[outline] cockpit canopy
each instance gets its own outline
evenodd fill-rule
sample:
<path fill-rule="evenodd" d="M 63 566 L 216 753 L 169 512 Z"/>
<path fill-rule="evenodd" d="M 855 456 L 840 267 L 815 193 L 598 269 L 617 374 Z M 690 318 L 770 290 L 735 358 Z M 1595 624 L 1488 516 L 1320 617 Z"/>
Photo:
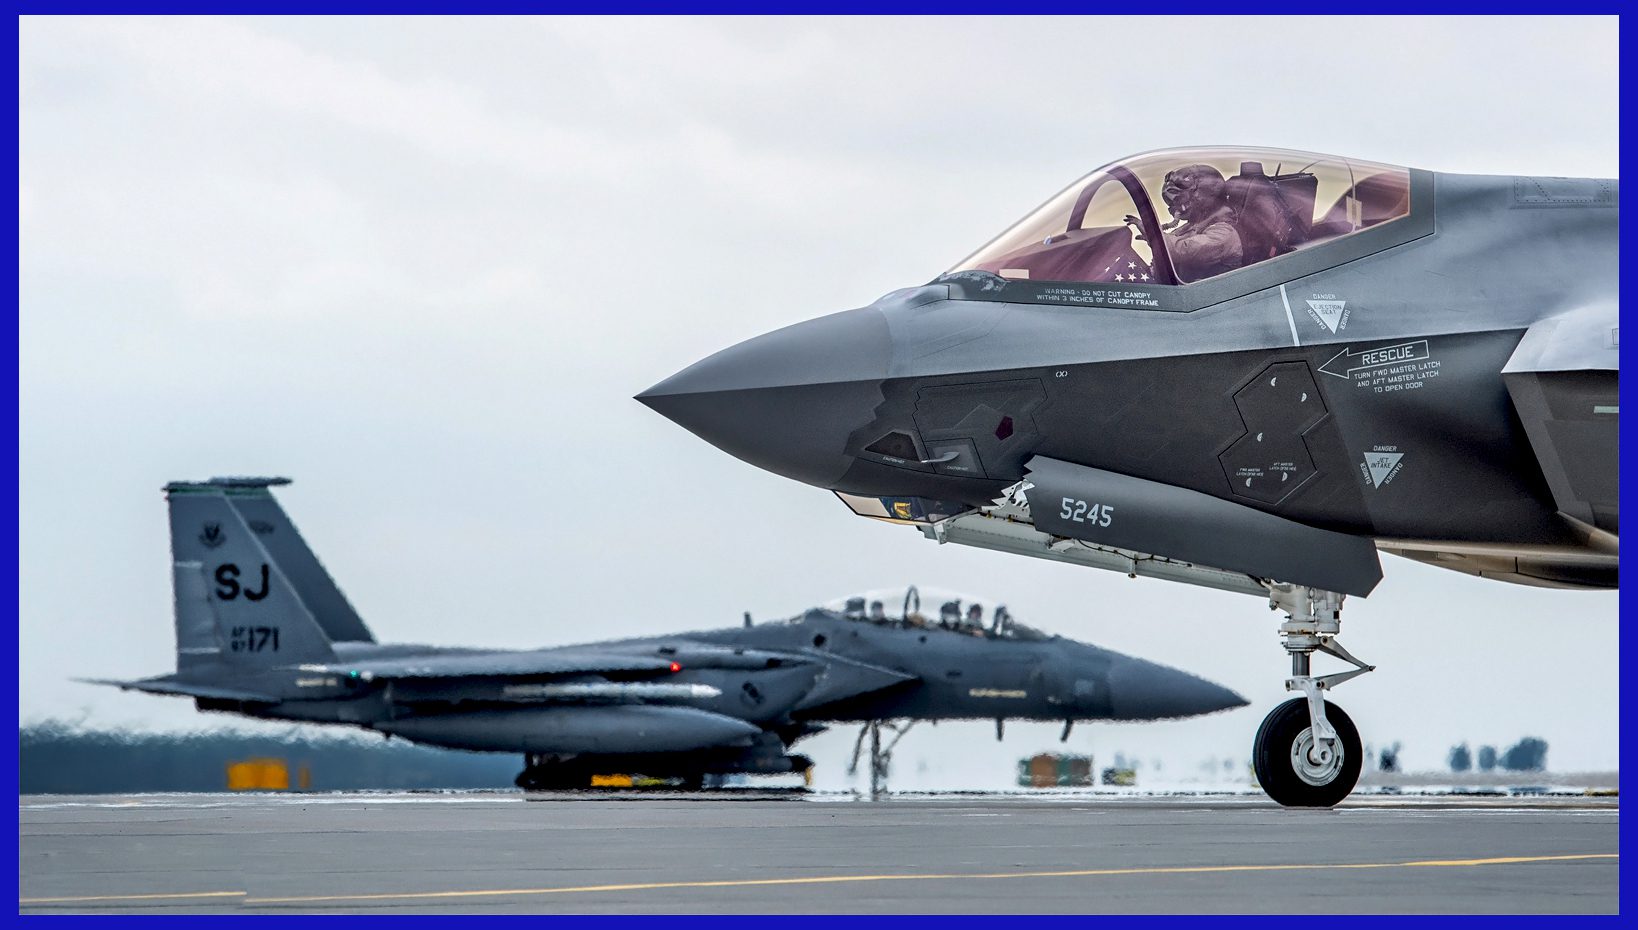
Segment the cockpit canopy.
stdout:
<path fill-rule="evenodd" d="M 1002 602 L 941 589 L 912 587 L 877 589 L 826 603 L 824 607 L 851 620 L 889 625 L 939 629 L 976 636 L 1041 641 L 1049 636 L 1018 622 Z"/>
<path fill-rule="evenodd" d="M 1172 285 L 1193 283 L 1331 241 L 1410 214 L 1410 174 L 1407 169 L 1340 157 L 1272 149 L 1226 147 L 1177 149 L 1146 153 L 1101 168 L 1081 179 L 949 271 L 979 270 L 1014 280 Z"/>

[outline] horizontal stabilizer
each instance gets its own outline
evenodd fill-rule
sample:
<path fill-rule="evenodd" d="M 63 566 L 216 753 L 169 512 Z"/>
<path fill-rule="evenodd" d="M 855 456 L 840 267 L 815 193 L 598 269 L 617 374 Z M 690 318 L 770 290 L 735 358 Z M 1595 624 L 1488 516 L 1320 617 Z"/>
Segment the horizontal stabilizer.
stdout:
<path fill-rule="evenodd" d="M 155 694 L 250 702 L 269 702 L 275 700 L 266 694 L 187 682 L 162 677 L 132 681 L 125 681 L 102 679 L 73 679 L 77 682 L 117 687 L 123 690 L 132 690 Z"/>
<path fill-rule="evenodd" d="M 1265 579 L 1365 597 L 1382 578 L 1375 544 L 1368 538 L 1316 528 L 1209 494 L 1035 455 L 1026 464 L 1032 486 L 1026 493 L 1034 526 L 1043 532 L 1105 546 L 1239 572 Z"/>

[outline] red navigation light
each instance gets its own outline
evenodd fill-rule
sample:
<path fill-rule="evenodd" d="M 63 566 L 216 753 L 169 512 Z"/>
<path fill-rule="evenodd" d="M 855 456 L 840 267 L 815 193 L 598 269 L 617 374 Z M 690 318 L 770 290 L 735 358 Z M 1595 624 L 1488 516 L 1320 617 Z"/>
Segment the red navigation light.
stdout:
<path fill-rule="evenodd" d="M 674 673 L 680 672 L 681 668 L 680 664 L 676 662 L 672 662 L 670 665 L 670 671 Z"/>

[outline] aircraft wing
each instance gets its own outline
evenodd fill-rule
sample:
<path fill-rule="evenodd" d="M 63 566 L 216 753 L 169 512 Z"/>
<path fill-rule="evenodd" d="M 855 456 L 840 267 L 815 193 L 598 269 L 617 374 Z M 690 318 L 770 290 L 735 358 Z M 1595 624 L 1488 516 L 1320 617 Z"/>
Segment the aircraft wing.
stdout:
<path fill-rule="evenodd" d="M 1612 301 L 1583 307 L 1568 313 L 1542 320 L 1530 326 L 1503 370 L 1505 375 L 1528 372 L 1619 371 L 1618 306 Z"/>
<path fill-rule="evenodd" d="M 804 710 L 845 700 L 917 680 L 917 676 L 833 654 L 825 654 L 825 669 L 812 688 L 802 699 L 796 709 Z"/>
<path fill-rule="evenodd" d="M 675 660 L 667 657 L 635 655 L 608 651 L 565 648 L 526 652 L 504 651 L 418 656 L 328 663 L 309 667 L 315 671 L 373 679 L 429 679 L 475 677 L 516 677 L 651 671 L 662 672 L 671 670 Z"/>
<path fill-rule="evenodd" d="M 1502 372 L 1505 385 L 1560 512 L 1587 530 L 1592 544 L 1613 554 L 1618 533 L 1618 385 L 1619 363 L 1617 306 L 1612 302 L 1541 321 L 1530 327 Z"/>

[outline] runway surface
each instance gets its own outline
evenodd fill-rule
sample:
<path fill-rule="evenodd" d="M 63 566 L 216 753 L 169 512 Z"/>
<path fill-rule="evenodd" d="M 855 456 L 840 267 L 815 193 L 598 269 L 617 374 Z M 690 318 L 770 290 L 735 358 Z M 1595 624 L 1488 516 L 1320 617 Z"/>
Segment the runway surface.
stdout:
<path fill-rule="evenodd" d="M 20 798 L 20 912 L 515 912 L 538 913 L 948 912 L 1233 913 L 1521 912 L 1612 913 L 1618 909 L 1618 810 L 1615 798 L 1362 797 L 1330 811 L 1283 810 L 1257 796 L 1159 797 L 1093 795 L 917 797 L 876 801 L 750 792 L 701 796 L 593 793 L 535 798 L 513 793 L 450 794 L 38 796 Z"/>

